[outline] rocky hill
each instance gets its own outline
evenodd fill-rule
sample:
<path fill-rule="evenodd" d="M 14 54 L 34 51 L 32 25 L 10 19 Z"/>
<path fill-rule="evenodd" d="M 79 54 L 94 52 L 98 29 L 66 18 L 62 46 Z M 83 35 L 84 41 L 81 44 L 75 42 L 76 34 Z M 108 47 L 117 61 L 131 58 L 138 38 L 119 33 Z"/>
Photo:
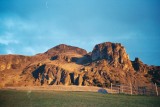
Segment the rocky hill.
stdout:
<path fill-rule="evenodd" d="M 125 50 L 124 46 L 119 43 L 104 42 L 106 43 L 97 44 L 94 48 L 93 51 L 89 53 L 85 50 L 77 47 L 70 46 L 63 44 L 54 47 L 43 53 L 33 56 L 11 55 L 0 55 L 0 87 L 15 86 L 24 86 L 57 85 L 74 85 L 95 86 L 106 87 L 110 86 L 110 83 L 123 84 L 132 84 L 136 87 L 137 86 L 149 86 L 153 83 L 160 84 L 160 66 L 149 66 L 143 63 L 138 57 L 134 61 L 130 61 L 129 57 Z"/>

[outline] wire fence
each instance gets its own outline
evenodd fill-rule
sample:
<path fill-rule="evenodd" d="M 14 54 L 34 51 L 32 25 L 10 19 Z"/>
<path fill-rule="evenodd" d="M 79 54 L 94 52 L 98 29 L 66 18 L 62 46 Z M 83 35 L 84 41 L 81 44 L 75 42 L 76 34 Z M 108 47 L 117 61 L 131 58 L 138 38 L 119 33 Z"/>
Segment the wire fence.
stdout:
<path fill-rule="evenodd" d="M 155 96 L 159 96 L 160 92 L 160 85 L 154 84 L 153 83 L 151 87 L 147 86 L 133 86 L 132 84 L 128 85 L 118 84 L 112 84 L 111 82 L 111 88 L 110 86 L 111 90 L 111 93 L 120 93 L 124 94 L 137 95 L 148 95 Z"/>

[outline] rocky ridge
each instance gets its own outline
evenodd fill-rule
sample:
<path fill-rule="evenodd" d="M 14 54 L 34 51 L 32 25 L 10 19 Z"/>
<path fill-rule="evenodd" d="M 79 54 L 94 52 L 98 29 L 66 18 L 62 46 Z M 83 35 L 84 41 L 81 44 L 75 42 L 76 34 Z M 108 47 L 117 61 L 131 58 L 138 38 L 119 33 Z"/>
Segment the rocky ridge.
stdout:
<path fill-rule="evenodd" d="M 119 43 L 104 42 L 106 43 L 97 44 L 91 53 L 88 53 L 83 49 L 76 47 L 70 46 L 63 44 L 54 47 L 50 49 L 44 53 L 38 54 L 34 56 L 10 55 L 0 55 L 0 87 L 15 86 L 25 86 L 58 85 L 72 85 L 93 86 L 106 87 L 110 86 L 110 83 L 123 84 L 128 84 L 132 83 L 134 86 L 139 85 L 144 85 L 148 86 L 153 83 L 160 84 L 160 66 L 149 66 L 143 63 L 138 57 L 134 61 L 130 61 L 129 57 L 125 50 L 124 46 Z"/>

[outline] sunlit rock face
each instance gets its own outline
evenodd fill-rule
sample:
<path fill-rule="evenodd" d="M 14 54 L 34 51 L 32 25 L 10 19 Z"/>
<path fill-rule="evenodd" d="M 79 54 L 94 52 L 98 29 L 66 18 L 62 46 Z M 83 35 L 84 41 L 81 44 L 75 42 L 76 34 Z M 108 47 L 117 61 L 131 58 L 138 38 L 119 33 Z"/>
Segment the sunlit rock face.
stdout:
<path fill-rule="evenodd" d="M 19 55 L 1 55 L 0 58 L 0 71 L 14 69 L 18 69 L 22 67 L 24 65 L 29 62 L 33 62 L 31 61 L 31 57 Z"/>
<path fill-rule="evenodd" d="M 53 56 L 65 53 L 75 53 L 80 55 L 84 55 L 87 54 L 87 51 L 81 48 L 76 47 L 68 45 L 62 44 L 59 45 L 54 47 L 45 52 L 44 54 L 50 57 Z"/>
<path fill-rule="evenodd" d="M 131 68 L 132 70 L 132 65 L 130 60 L 129 59 L 128 54 L 126 52 L 124 47 L 119 43 L 118 43 L 104 42 L 106 43 L 99 44 L 95 46 L 92 52 L 91 58 L 92 56 L 92 61 L 100 60 L 103 59 L 107 60 L 108 64 L 114 65 L 114 67 L 121 66 L 123 67 L 123 69 Z"/>
<path fill-rule="evenodd" d="M 2 63 L 1 63 L 0 67 L 0 71 L 2 71 L 6 69 L 6 65 Z"/>

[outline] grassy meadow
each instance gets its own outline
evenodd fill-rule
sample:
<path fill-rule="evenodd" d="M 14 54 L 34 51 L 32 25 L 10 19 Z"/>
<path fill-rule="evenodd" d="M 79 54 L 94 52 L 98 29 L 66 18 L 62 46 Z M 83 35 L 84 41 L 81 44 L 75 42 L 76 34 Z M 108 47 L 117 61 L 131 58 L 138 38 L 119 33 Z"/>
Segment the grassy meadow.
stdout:
<path fill-rule="evenodd" d="M 160 107 L 160 97 L 154 96 L 134 96 L 118 94 L 105 94 L 90 92 L 70 92 L 50 91 L 25 91 L 7 90 L 0 90 L 0 107 Z"/>

